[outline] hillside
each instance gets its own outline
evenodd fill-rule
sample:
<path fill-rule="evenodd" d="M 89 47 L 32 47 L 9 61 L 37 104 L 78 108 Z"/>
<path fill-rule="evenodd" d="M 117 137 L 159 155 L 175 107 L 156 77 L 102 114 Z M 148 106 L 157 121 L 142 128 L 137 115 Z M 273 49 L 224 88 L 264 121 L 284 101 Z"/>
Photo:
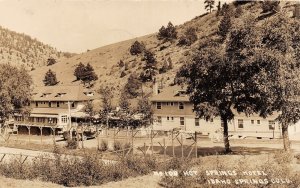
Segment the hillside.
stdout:
<path fill-rule="evenodd" d="M 36 68 L 42 66 L 46 65 L 47 59 L 50 57 L 57 59 L 64 56 L 68 56 L 72 55 L 68 53 L 59 52 L 54 48 L 28 36 L 28 35 L 18 33 L 7 29 L 0 26 L 0 63 L 8 63 L 19 66 L 24 65 L 31 70 Z"/>
<path fill-rule="evenodd" d="M 43 85 L 42 81 L 46 71 L 50 68 L 55 71 L 60 84 L 66 85 L 79 84 L 79 81 L 75 81 L 74 70 L 76 68 L 77 64 L 81 62 L 85 64 L 89 63 L 94 67 L 95 71 L 99 78 L 96 82 L 94 88 L 95 89 L 106 85 L 116 87 L 116 94 L 118 94 L 120 90 L 126 82 L 130 74 L 135 73 L 140 74 L 145 64 L 141 55 L 131 55 L 129 51 L 132 44 L 136 41 L 143 42 L 148 50 L 154 53 L 158 63 L 157 68 L 161 68 L 163 64 L 169 57 L 171 60 L 173 65 L 173 69 L 169 70 L 165 73 L 161 74 L 157 73 L 156 78 L 157 81 L 165 85 L 172 84 L 176 73 L 181 65 L 188 60 L 190 54 L 201 45 L 204 45 L 209 42 L 213 41 L 216 37 L 219 23 L 223 16 L 217 16 L 216 10 L 211 13 L 199 16 L 190 21 L 176 27 L 177 34 L 178 38 L 190 27 L 195 28 L 198 39 L 195 43 L 190 46 L 179 46 L 178 44 L 179 38 L 172 42 L 163 42 L 156 37 L 157 33 L 113 44 L 82 53 L 67 59 L 63 59 L 58 63 L 50 67 L 44 66 L 37 69 L 31 72 L 35 85 Z M 262 11 L 260 3 L 254 2 L 240 5 L 242 10 L 240 17 L 244 19 L 250 14 L 254 15 L 257 18 L 263 17 L 257 20 L 258 24 L 261 24 L 270 15 L 265 15 Z M 293 3 L 281 2 L 282 11 L 286 11 L 290 14 L 293 9 Z M 147 92 L 151 92 L 151 83 L 147 83 L 143 85 L 143 89 Z M 124 67 L 119 67 L 118 64 L 121 59 L 128 66 L 128 70 L 124 70 Z M 234 15 L 238 8 L 232 4 L 230 4 Z M 120 77 L 123 70 L 126 75 L 124 77 Z"/>

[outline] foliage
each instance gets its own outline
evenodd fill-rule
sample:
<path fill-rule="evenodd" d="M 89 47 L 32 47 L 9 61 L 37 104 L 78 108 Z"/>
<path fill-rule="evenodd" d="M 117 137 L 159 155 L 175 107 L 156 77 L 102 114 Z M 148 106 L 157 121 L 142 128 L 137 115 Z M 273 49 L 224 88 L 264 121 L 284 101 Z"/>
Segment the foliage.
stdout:
<path fill-rule="evenodd" d="M 188 27 L 184 33 L 184 35 L 180 37 L 178 44 L 180 45 L 184 45 L 189 46 L 193 44 L 198 38 L 196 33 L 196 29 L 192 27 L 189 27 L 189 29 Z"/>
<path fill-rule="evenodd" d="M 218 35 L 221 36 L 222 41 L 223 39 L 224 41 L 227 35 L 230 30 L 232 24 L 231 17 L 229 13 L 230 12 L 225 12 L 223 18 L 222 18 L 218 27 Z"/>
<path fill-rule="evenodd" d="M 56 61 L 57 60 L 52 57 L 51 57 L 47 59 L 47 66 L 50 66 L 57 63 Z"/>
<path fill-rule="evenodd" d="M 119 68 L 120 67 L 124 67 L 125 64 L 124 64 L 123 60 L 120 60 L 118 63 Z"/>
<path fill-rule="evenodd" d="M 122 143 L 119 141 L 114 141 L 113 146 L 114 151 L 117 151 L 122 150 Z"/>
<path fill-rule="evenodd" d="M 6 119 L 17 110 L 22 113 L 26 112 L 24 109 L 30 104 L 31 94 L 31 89 L 32 81 L 31 77 L 26 70 L 24 66 L 20 68 L 14 67 L 8 64 L 0 64 L 0 102 L 1 100 L 0 107 L 0 118 L 3 123 Z"/>
<path fill-rule="evenodd" d="M 98 150 L 104 152 L 102 151 L 107 151 L 108 149 L 108 144 L 106 140 L 101 140 L 100 146 L 99 146 Z"/>
<path fill-rule="evenodd" d="M 177 39 L 177 33 L 176 29 L 172 23 L 170 21 L 167 26 L 167 27 L 162 26 L 159 30 L 157 37 L 160 40 L 169 41 L 173 41 L 171 40 Z"/>
<path fill-rule="evenodd" d="M 50 68 L 46 73 L 43 81 L 45 86 L 53 86 L 59 83 L 59 81 L 57 81 L 56 75 Z"/>
<path fill-rule="evenodd" d="M 85 104 L 83 111 L 84 109 L 84 113 L 85 112 L 91 117 L 95 115 L 94 105 L 93 104 L 92 100 L 90 100 L 86 102 L 86 106 Z"/>
<path fill-rule="evenodd" d="M 113 89 L 107 86 L 105 87 L 100 87 L 100 90 L 99 88 L 98 92 L 101 96 L 102 102 L 102 111 L 106 114 L 110 112 L 111 112 L 112 108 L 113 108 L 112 105 L 113 91 L 112 91 Z"/>
<path fill-rule="evenodd" d="M 139 42 L 140 41 L 136 41 L 131 45 L 130 50 L 130 54 L 132 55 L 136 55 L 140 54 L 145 50 L 145 46 L 144 44 Z"/>
<path fill-rule="evenodd" d="M 152 119 L 152 117 L 153 111 L 151 107 L 151 103 L 148 98 L 144 97 L 143 97 L 139 99 L 138 102 L 137 112 L 143 114 L 143 119 L 141 120 L 145 123 L 151 123 Z"/>
<path fill-rule="evenodd" d="M 88 63 L 86 66 L 82 63 L 80 62 L 77 66 L 74 71 L 74 75 L 76 78 L 76 80 L 80 80 L 83 81 L 84 84 L 88 83 L 89 84 L 93 81 L 99 80 L 98 79 L 98 77 L 95 72 L 93 67 Z"/>
<path fill-rule="evenodd" d="M 127 82 L 124 87 L 124 91 L 128 97 L 128 98 L 132 99 L 130 98 L 135 98 L 141 94 L 141 88 L 142 84 L 138 78 L 136 74 L 131 74 L 128 78 Z"/>
<path fill-rule="evenodd" d="M 120 78 L 122 78 L 126 76 L 126 72 L 124 71 L 122 71 L 120 75 Z"/>
<path fill-rule="evenodd" d="M 204 3 L 205 5 L 206 3 L 205 8 L 207 10 L 209 10 L 210 14 L 213 8 L 214 8 L 215 0 L 205 0 Z"/>
<path fill-rule="evenodd" d="M 66 148 L 71 149 L 77 149 L 78 147 L 78 141 L 77 143 L 76 139 L 67 139 L 66 144 Z"/>
<path fill-rule="evenodd" d="M 157 68 L 156 69 L 157 62 L 155 58 L 153 53 L 151 51 L 147 50 L 145 50 L 144 55 L 144 60 L 146 61 L 146 65 L 144 67 L 144 71 L 140 74 L 140 78 L 142 82 L 152 81 L 156 73 L 155 71 Z"/>
<path fill-rule="evenodd" d="M 262 2 L 261 3 L 262 12 L 265 13 L 269 12 L 274 13 L 278 12 L 280 9 L 280 1 L 273 1 L 265 0 Z"/>
<path fill-rule="evenodd" d="M 119 105 L 122 110 L 126 112 L 129 112 L 130 108 L 130 105 L 128 95 L 125 91 L 122 91 L 119 99 Z"/>

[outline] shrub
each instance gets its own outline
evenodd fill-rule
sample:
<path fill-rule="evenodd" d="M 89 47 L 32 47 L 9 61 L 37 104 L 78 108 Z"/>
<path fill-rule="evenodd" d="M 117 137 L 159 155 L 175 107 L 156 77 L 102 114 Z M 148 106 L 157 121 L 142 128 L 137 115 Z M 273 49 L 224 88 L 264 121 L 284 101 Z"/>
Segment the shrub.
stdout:
<path fill-rule="evenodd" d="M 176 29 L 172 23 L 170 22 L 169 22 L 166 28 L 163 26 L 160 28 L 158 33 L 157 38 L 160 40 L 169 41 L 173 41 L 171 40 L 177 39 L 177 33 Z"/>
<path fill-rule="evenodd" d="M 122 78 L 126 76 L 126 75 L 125 71 L 122 71 L 120 75 L 120 78 Z"/>
<path fill-rule="evenodd" d="M 118 63 L 119 68 L 120 67 L 124 67 L 125 65 L 123 61 L 121 59 Z"/>
<path fill-rule="evenodd" d="M 78 142 L 74 139 L 67 139 L 66 144 L 66 148 L 71 149 L 77 149 L 78 145 Z"/>
<path fill-rule="evenodd" d="M 117 151 L 122 150 L 122 143 L 119 141 L 114 141 L 113 145 L 114 151 Z"/>
<path fill-rule="evenodd" d="M 280 1 L 263 1 L 261 5 L 262 11 L 262 13 L 266 13 L 269 12 L 274 13 L 279 11 L 280 9 Z"/>
<path fill-rule="evenodd" d="M 56 60 L 53 58 L 51 57 L 47 59 L 47 66 L 52 66 L 50 65 L 56 64 Z"/>
<path fill-rule="evenodd" d="M 198 38 L 196 33 L 196 29 L 191 27 L 188 27 L 183 36 L 180 37 L 178 44 L 181 45 L 185 45 L 189 46 L 195 42 Z"/>
<path fill-rule="evenodd" d="M 130 50 L 130 54 L 132 55 L 136 55 L 140 54 L 145 50 L 145 46 L 144 44 L 137 41 L 136 41 L 131 45 Z"/>
<path fill-rule="evenodd" d="M 102 140 L 98 149 L 98 150 L 104 152 L 102 151 L 107 151 L 108 149 L 108 145 L 107 141 L 103 140 Z"/>

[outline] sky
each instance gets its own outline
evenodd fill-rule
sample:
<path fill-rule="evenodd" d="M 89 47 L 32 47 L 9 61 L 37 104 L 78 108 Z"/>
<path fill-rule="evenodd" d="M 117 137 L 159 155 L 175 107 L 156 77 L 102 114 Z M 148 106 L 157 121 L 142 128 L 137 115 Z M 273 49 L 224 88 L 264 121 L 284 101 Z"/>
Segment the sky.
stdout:
<path fill-rule="evenodd" d="M 82 52 L 117 42 L 157 32 L 162 25 L 166 25 L 170 21 L 175 25 L 183 23 L 199 15 L 205 13 L 204 4 L 204 0 L 0 0 L 0 24 L 1 26 L 20 33 L 24 33 L 54 47 L 60 51 L 79 53 Z"/>

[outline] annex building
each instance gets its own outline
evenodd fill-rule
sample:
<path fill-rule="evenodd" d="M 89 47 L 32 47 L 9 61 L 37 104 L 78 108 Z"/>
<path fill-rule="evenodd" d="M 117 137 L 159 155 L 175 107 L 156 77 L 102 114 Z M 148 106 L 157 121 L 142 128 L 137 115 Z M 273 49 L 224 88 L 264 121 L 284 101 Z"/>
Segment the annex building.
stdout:
<path fill-rule="evenodd" d="M 222 128 L 221 119 L 217 117 L 210 121 L 198 118 L 193 110 L 193 104 L 189 100 L 189 96 L 186 94 L 184 89 L 179 86 L 172 86 L 161 89 L 159 89 L 154 85 L 154 94 L 150 99 L 152 104 L 154 121 L 153 124 L 153 129 L 160 130 L 167 130 L 178 129 L 202 133 L 204 135 L 209 135 L 221 130 Z M 263 118 L 258 115 L 247 116 L 244 114 L 235 113 L 234 119 L 228 123 L 229 135 L 237 137 L 277 138 L 281 138 L 282 136 L 280 124 L 275 120 L 279 114 L 275 113 L 267 118 Z M 300 132 L 300 121 L 298 123 L 289 127 L 289 134 L 292 135 Z"/>

